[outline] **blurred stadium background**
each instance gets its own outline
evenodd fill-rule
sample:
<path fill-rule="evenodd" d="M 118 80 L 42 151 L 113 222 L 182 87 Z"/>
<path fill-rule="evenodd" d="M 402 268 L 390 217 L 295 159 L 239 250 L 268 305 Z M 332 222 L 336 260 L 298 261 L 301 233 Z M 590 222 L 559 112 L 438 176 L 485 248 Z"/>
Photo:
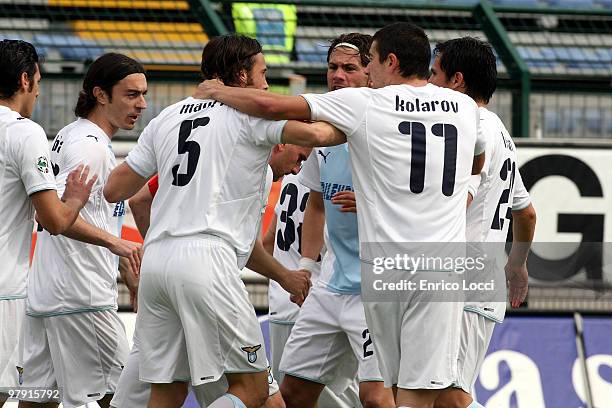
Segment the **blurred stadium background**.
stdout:
<path fill-rule="evenodd" d="M 487 407 L 612 407 L 612 331 L 611 250 L 604 243 L 612 240 L 612 80 L 612 0 L 301 0 L 247 3 L 217 0 L 0 0 L 0 38 L 24 39 L 34 44 L 44 59 L 40 98 L 33 119 L 42 125 L 50 138 L 74 118 L 73 109 L 86 66 L 105 51 L 122 52 L 140 61 L 146 66 L 149 85 L 148 107 L 134 131 L 118 133 L 113 142 L 118 157 L 124 156 L 134 144 L 140 131 L 162 108 L 189 95 L 199 80 L 199 65 L 202 48 L 210 37 L 235 31 L 255 37 L 263 44 L 273 93 L 326 92 L 325 78 L 327 42 L 338 34 L 355 31 L 372 34 L 384 24 L 406 20 L 424 27 L 433 47 L 440 41 L 466 35 L 477 36 L 492 43 L 498 56 L 499 88 L 489 107 L 501 117 L 517 142 L 520 168 L 538 213 L 537 246 L 530 261 L 531 289 L 527 304 L 498 329 L 485 368 L 489 375 L 480 379 L 478 389 Z M 257 311 L 267 311 L 267 281 L 248 271 L 244 276 Z M 278 193 L 278 184 L 271 194 L 266 220 L 271 218 Z M 129 221 L 124 229 L 125 236 L 135 240 L 141 239 Z M 130 305 L 126 289 L 121 286 L 120 305 L 126 311 Z"/>

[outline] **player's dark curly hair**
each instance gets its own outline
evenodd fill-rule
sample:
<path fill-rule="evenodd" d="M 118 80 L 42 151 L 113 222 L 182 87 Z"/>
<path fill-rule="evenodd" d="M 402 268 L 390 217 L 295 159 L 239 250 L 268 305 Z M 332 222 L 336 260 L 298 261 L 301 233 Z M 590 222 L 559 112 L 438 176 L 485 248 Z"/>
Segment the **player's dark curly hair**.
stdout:
<path fill-rule="evenodd" d="M 108 94 L 109 101 L 112 101 L 112 88 L 120 81 L 129 75 L 136 73 L 140 73 L 145 74 L 145 69 L 139 62 L 125 55 L 116 53 L 108 53 L 101 56 L 92 63 L 85 76 L 82 89 L 79 93 L 78 100 L 74 110 L 78 117 L 86 118 L 96 106 L 97 100 L 93 93 L 94 87 L 99 87 Z"/>
<path fill-rule="evenodd" d="M 217 78 L 223 81 L 224 85 L 233 86 L 240 84 L 240 74 L 243 70 L 249 74 L 254 64 L 254 56 L 262 52 L 262 46 L 257 40 L 243 35 L 234 34 L 230 34 L 212 38 L 205 46 L 202 53 L 201 71 L 203 79 L 210 79 Z"/>
<path fill-rule="evenodd" d="M 30 82 L 28 91 L 32 91 L 34 84 L 34 78 L 39 60 L 36 50 L 32 44 L 21 40 L 13 40 L 5 39 L 0 42 L 0 99 L 9 99 L 13 97 L 20 87 L 20 80 L 23 73 L 26 73 Z"/>
<path fill-rule="evenodd" d="M 470 37 L 463 37 L 438 43 L 434 49 L 434 53 L 439 59 L 441 69 L 449 79 L 457 72 L 462 72 L 466 87 L 466 94 L 473 98 L 474 100 L 488 103 L 496 89 L 497 72 L 496 61 L 496 57 L 490 44 L 476 38 Z"/>
<path fill-rule="evenodd" d="M 329 62 L 330 58 L 332 52 L 338 44 L 343 43 L 347 43 L 351 44 L 355 46 L 359 49 L 360 58 L 362 66 L 364 67 L 368 65 L 370 61 L 370 48 L 372 41 L 372 36 L 367 34 L 355 33 L 346 33 L 348 34 L 343 34 L 336 38 L 331 40 L 327 55 L 327 62 Z"/>
<path fill-rule="evenodd" d="M 427 79 L 429 76 L 429 66 L 431 58 L 431 51 L 428 38 L 423 29 L 411 23 L 403 22 L 398 22 L 386 26 L 377 31 L 373 36 L 373 40 L 376 44 L 380 62 L 384 62 L 391 53 L 395 54 L 398 59 L 400 74 L 404 77 L 408 77 L 415 76 L 420 79 Z"/>

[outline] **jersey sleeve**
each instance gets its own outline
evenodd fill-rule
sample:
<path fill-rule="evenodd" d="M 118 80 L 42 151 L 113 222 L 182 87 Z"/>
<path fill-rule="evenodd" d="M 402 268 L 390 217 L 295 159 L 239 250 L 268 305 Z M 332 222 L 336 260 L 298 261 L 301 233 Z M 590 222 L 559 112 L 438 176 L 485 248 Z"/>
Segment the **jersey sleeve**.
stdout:
<path fill-rule="evenodd" d="M 320 173 L 319 164 L 317 156 L 319 149 L 314 148 L 308 158 L 303 164 L 298 176 L 298 180 L 301 184 L 310 189 L 317 192 L 321 192 Z"/>
<path fill-rule="evenodd" d="M 59 172 L 56 178 L 59 196 L 63 195 L 67 179 L 69 173 L 81 164 L 89 166 L 89 179 L 94 175 L 99 176 L 91 191 L 94 191 L 103 187 L 105 171 L 107 164 L 108 151 L 109 147 L 103 143 L 99 142 L 94 138 L 83 137 L 83 138 L 62 148 L 61 153 L 61 162 L 59 165 Z"/>
<path fill-rule="evenodd" d="M 482 175 L 478 174 L 476 175 L 472 175 L 470 178 L 468 185 L 468 193 L 473 197 L 475 197 L 479 187 L 481 180 L 481 176 Z"/>
<path fill-rule="evenodd" d="M 131 150 L 125 160 L 129 167 L 142 177 L 147 178 L 157 172 L 157 165 L 154 147 L 154 139 L 157 122 L 156 118 L 151 121 L 142 132 L 138 139 L 138 142 L 134 149 Z"/>
<path fill-rule="evenodd" d="M 311 119 L 318 121 L 325 121 L 335 126 L 349 137 L 354 133 L 357 128 L 361 126 L 365 116 L 366 110 L 370 100 L 370 88 L 345 88 L 323 94 L 304 94 L 302 96 L 309 105 L 311 113 Z"/>
<path fill-rule="evenodd" d="M 514 194 L 512 204 L 512 211 L 518 211 L 528 207 L 530 203 L 530 196 L 527 190 L 524 185 L 522 178 L 518 169 L 515 178 L 515 183 Z"/>
<path fill-rule="evenodd" d="M 277 121 L 272 121 L 253 117 L 249 117 L 249 121 L 248 128 L 251 129 L 251 134 L 256 145 L 267 145 L 272 146 L 281 143 L 282 132 L 287 120 Z"/>
<path fill-rule="evenodd" d="M 49 145 L 43 130 L 37 126 L 32 124 L 32 127 L 28 126 L 27 133 L 22 137 L 16 157 L 16 162 L 22 182 L 28 195 L 31 195 L 39 191 L 56 189 L 56 183 L 49 157 Z"/>
<path fill-rule="evenodd" d="M 486 137 L 485 130 L 482 125 L 483 121 L 480 120 L 480 114 L 479 109 L 476 109 L 476 123 L 478 124 L 477 129 L 477 135 L 475 147 L 474 156 L 480 155 L 485 152 L 486 144 Z"/>

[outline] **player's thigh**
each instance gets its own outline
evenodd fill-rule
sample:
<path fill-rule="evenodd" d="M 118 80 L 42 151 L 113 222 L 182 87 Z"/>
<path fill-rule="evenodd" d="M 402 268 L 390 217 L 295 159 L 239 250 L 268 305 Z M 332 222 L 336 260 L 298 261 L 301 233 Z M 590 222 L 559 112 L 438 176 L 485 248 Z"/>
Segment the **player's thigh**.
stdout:
<path fill-rule="evenodd" d="M 495 326 L 495 322 L 477 313 L 464 311 L 462 317 L 461 333 L 458 360 L 458 370 L 459 376 L 458 383 L 454 385 L 470 395 L 473 391 L 474 385 L 485 357 L 492 335 Z"/>
<path fill-rule="evenodd" d="M 285 346 L 288 340 L 294 324 L 292 323 L 281 323 L 269 322 L 270 353 L 271 358 L 270 361 L 273 375 L 278 382 L 282 384 L 283 375 L 280 371 L 279 368 Z"/>
<path fill-rule="evenodd" d="M 342 327 L 348 338 L 352 350 L 358 365 L 357 377 L 359 382 L 372 381 L 383 381 L 378 362 L 377 353 L 374 347 L 372 336 L 368 328 L 363 305 L 360 295 L 343 295 L 343 305 L 340 318 Z"/>
<path fill-rule="evenodd" d="M 463 309 L 463 303 L 457 302 L 445 302 L 427 301 L 425 302 L 414 302 L 407 307 L 402 318 L 400 367 L 397 384 L 398 388 L 409 389 L 443 389 L 458 383 L 458 361 Z M 416 336 L 415 333 L 423 333 L 427 335 Z"/>
<path fill-rule="evenodd" d="M 209 278 L 205 285 L 194 284 L 182 292 L 186 295 L 178 301 L 179 314 L 185 333 L 192 374 L 193 385 L 209 382 L 206 377 L 213 376 L 215 381 L 223 374 L 264 372 L 267 379 L 268 364 L 261 328 L 243 281 L 237 268 L 235 252 L 225 244 L 211 248 L 209 255 L 210 265 Z M 201 302 L 198 297 L 207 297 L 207 302 Z M 202 344 L 206 344 L 205 350 L 202 350 Z M 212 324 L 204 325 L 205 321 Z M 206 330 L 200 329 L 206 326 Z"/>
<path fill-rule="evenodd" d="M 58 384 L 61 390 L 61 398 L 64 406 L 77 406 L 102 399 L 105 395 L 114 393 L 119 377 L 127 359 L 129 348 L 123 325 L 115 310 L 91 312 L 45 318 L 46 327 L 53 364 Z"/>
<path fill-rule="evenodd" d="M 26 299 L 10 299 L 8 300 L 0 300 L 0 387 L 7 388 L 14 388 L 19 386 L 20 379 L 19 364 L 23 333 L 23 328 L 25 317 L 25 307 Z"/>
<path fill-rule="evenodd" d="M 280 371 L 298 378 L 305 380 L 328 385 L 332 384 L 337 378 L 337 371 L 345 358 L 354 361 L 348 340 L 339 323 L 337 314 L 338 296 L 321 287 L 315 287 L 309 295 L 301 310 L 287 342 L 280 365 Z M 356 364 L 353 365 L 356 373 Z"/>
<path fill-rule="evenodd" d="M 150 395 L 151 388 L 149 383 L 144 382 L 139 380 L 139 363 L 140 355 L 138 338 L 135 333 L 134 342 L 126 363 L 122 371 L 112 400 L 110 405 L 115 408 L 146 408 Z"/>
<path fill-rule="evenodd" d="M 21 386 L 27 389 L 32 389 L 36 388 L 54 390 L 57 395 L 45 395 L 41 398 L 37 398 L 33 395 L 25 395 L 20 399 L 24 401 L 41 402 L 59 402 L 59 392 L 54 368 L 52 360 L 52 356 L 45 326 L 45 318 L 26 316 L 23 326 L 23 344 L 21 352 L 19 367 L 19 382 Z"/>

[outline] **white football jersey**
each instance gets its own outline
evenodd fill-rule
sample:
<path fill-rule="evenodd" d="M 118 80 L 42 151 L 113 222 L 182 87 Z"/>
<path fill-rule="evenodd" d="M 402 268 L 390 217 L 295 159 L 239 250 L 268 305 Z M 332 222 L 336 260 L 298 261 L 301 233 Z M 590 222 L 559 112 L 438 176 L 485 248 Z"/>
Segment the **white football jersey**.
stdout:
<path fill-rule="evenodd" d="M 2 264 L 0 268 L 0 300 L 25 298 L 34 220 L 34 208 L 29 198 L 34 193 L 45 190 L 57 189 L 51 168 L 49 157 L 49 147 L 44 130 L 37 124 L 4 106 L 0 106 L 0 220 L 0 259 Z"/>
<path fill-rule="evenodd" d="M 475 175 L 472 179 L 477 187 L 474 198 L 467 211 L 467 242 L 505 242 L 508 234 L 512 210 L 516 211 L 526 208 L 530 203 L 530 197 L 523 183 L 517 164 L 516 147 L 504 125 L 497 115 L 484 108 L 480 108 L 481 127 L 486 138 L 485 163 L 479 175 Z"/>
<path fill-rule="evenodd" d="M 301 256 L 301 234 L 304 214 L 310 190 L 299 182 L 297 175 L 288 174 L 283 177 L 279 199 L 275 208 L 276 220 L 276 226 L 273 256 L 284 266 L 291 270 L 297 270 Z M 290 295 L 276 281 L 270 280 L 269 289 L 269 311 L 270 321 L 280 323 L 290 323 L 295 322 L 300 308 L 290 300 Z M 311 281 L 313 282 L 318 279 L 320 263 L 317 263 L 317 268 L 311 276 Z"/>
<path fill-rule="evenodd" d="M 112 309 L 117 308 L 117 288 L 118 258 L 106 248 L 71 239 L 61 235 L 53 236 L 43 230 L 38 233 L 37 243 L 28 285 L 28 314 L 35 316 L 49 316 L 76 312 Z M 51 147 L 51 163 L 57 182 L 58 194 L 62 196 L 68 174 L 81 163 L 90 166 L 90 177 L 97 174 L 98 178 L 93 187 L 89 200 L 79 214 L 85 222 L 108 232 L 116 236 L 120 236 L 122 219 L 124 214 L 124 203 L 109 204 L 103 197 L 103 187 L 116 163 L 110 139 L 102 129 L 87 119 L 80 118 L 62 129 L 55 138 Z"/>
<path fill-rule="evenodd" d="M 465 203 L 474 155 L 483 153 L 484 141 L 479 131 L 479 113 L 476 103 L 468 96 L 451 90 L 428 84 L 421 87 L 406 85 L 393 85 L 378 89 L 362 88 L 346 88 L 320 95 L 308 94 L 303 96 L 310 105 L 312 119 L 330 122 L 347 135 L 353 181 L 357 199 L 359 239 L 361 243 L 410 242 L 460 242 L 465 240 Z M 374 254 L 363 254 L 363 245 L 361 257 L 368 261 Z"/>
<path fill-rule="evenodd" d="M 126 162 L 135 172 L 144 177 L 148 177 L 158 171 L 159 177 L 159 188 L 152 205 L 151 224 L 145 240 L 145 246 L 160 239 L 189 236 L 199 234 L 210 234 L 224 239 L 236 249 L 240 269 L 246 263 L 252 247 L 253 237 L 257 237 L 262 204 L 265 200 L 266 165 L 273 145 L 280 143 L 285 121 L 277 122 L 254 118 L 213 100 L 198 100 L 190 97 L 166 108 L 148 124 L 140 136 L 137 145 L 128 155 Z"/>
<path fill-rule="evenodd" d="M 475 192 L 473 200 L 467 211 L 467 224 L 466 237 L 468 242 L 476 242 L 501 243 L 506 242 L 511 218 L 511 211 L 525 209 L 530 203 L 530 197 L 523 183 L 517 164 L 516 147 L 503 123 L 497 115 L 481 106 L 480 111 L 481 127 L 486 139 L 485 156 L 485 163 L 479 175 L 472 176 L 470 190 Z M 467 302 L 465 309 L 479 313 L 493 320 L 500 322 L 504 319 L 506 302 L 485 303 L 481 302 Z M 496 266 L 500 273 L 503 268 L 503 263 Z"/>

